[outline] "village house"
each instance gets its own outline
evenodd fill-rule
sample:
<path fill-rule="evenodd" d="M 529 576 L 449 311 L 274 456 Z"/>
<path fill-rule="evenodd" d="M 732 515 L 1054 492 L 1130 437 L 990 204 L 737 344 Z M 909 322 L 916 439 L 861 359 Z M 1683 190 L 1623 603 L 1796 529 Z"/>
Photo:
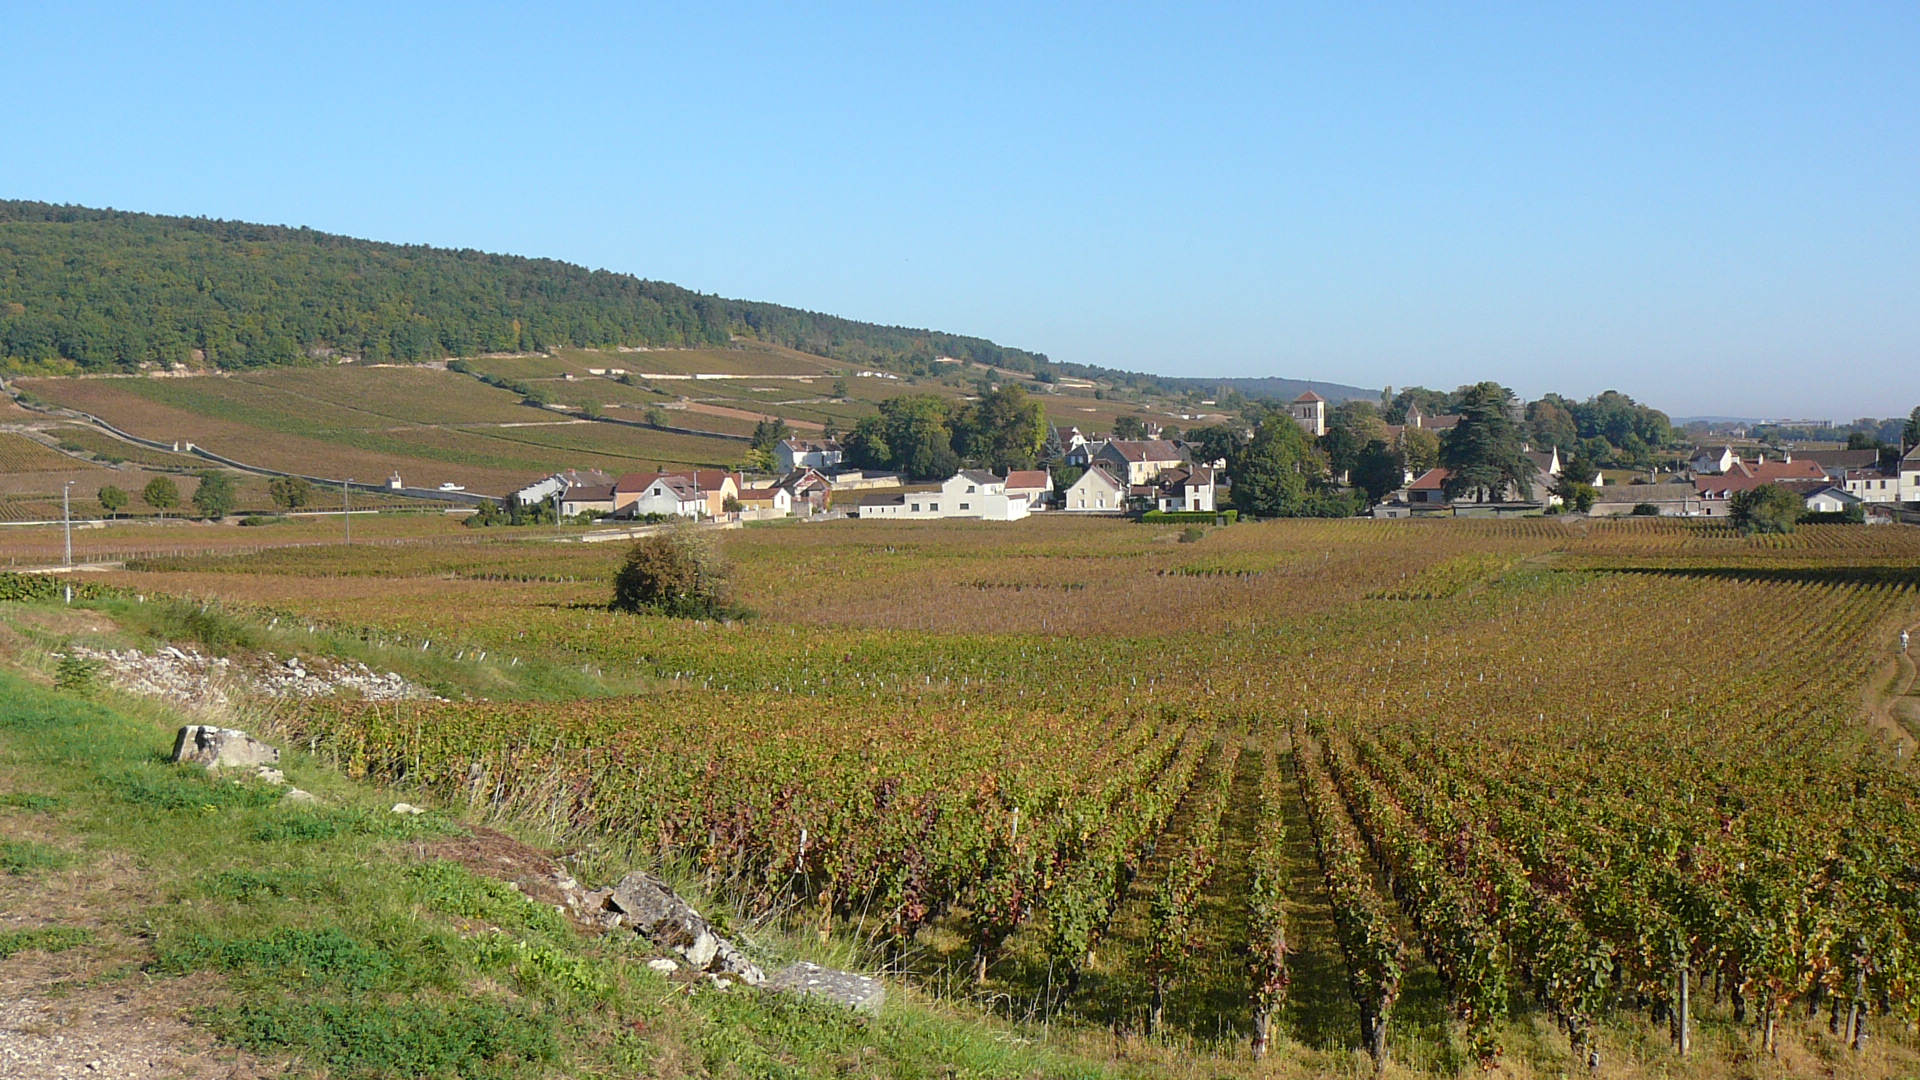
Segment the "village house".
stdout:
<path fill-rule="evenodd" d="M 951 507 L 947 515 L 953 517 L 977 517 L 989 520 L 1016 520 L 1028 516 L 1030 506 L 1025 495 L 1016 496 L 1008 491 L 1006 480 L 984 470 L 962 470 L 943 484 L 941 496 Z"/>
<path fill-rule="evenodd" d="M 887 494 L 875 493 L 861 496 L 856 514 L 862 519 L 873 518 L 920 520 L 943 519 L 972 519 L 994 521 L 1014 521 L 1028 516 L 1030 507 L 1025 495 L 1009 495 L 1004 478 L 982 470 L 961 470 L 942 484 L 940 488 Z"/>
<path fill-rule="evenodd" d="M 640 517 L 659 515 L 674 517 L 697 518 L 709 517 L 707 497 L 689 477 L 672 474 L 656 474 L 627 501 L 617 509 L 625 516 Z"/>
<path fill-rule="evenodd" d="M 1792 456 L 1797 460 L 1811 461 L 1823 466 L 1829 479 L 1837 481 L 1843 480 L 1848 472 L 1863 469 L 1878 469 L 1881 452 L 1875 448 L 1854 450 L 1795 451 Z"/>
<path fill-rule="evenodd" d="M 1066 511 L 1115 513 L 1125 509 L 1128 487 L 1102 466 L 1089 467 L 1065 492 L 1061 508 Z"/>
<path fill-rule="evenodd" d="M 1095 458 L 1107 444 L 1106 440 L 1083 440 L 1065 451 L 1061 459 L 1065 466 L 1084 469 L 1090 467 Z"/>
<path fill-rule="evenodd" d="M 592 513 L 598 515 L 611 515 L 614 511 L 614 485 L 579 485 L 569 488 L 561 496 L 561 514 L 566 517 L 574 517 L 584 513 Z"/>
<path fill-rule="evenodd" d="M 587 486 L 612 486 L 616 479 L 608 474 L 594 470 L 582 470 L 568 469 L 537 481 L 513 493 L 513 497 L 524 505 L 545 504 L 576 487 Z"/>
<path fill-rule="evenodd" d="M 1026 498 L 1030 512 L 1044 509 L 1052 494 L 1052 480 L 1049 472 L 1044 469 L 1034 470 L 1011 470 L 1005 480 L 1005 492 L 1010 497 L 1018 496 Z"/>
<path fill-rule="evenodd" d="M 1166 512 L 1214 512 L 1217 508 L 1216 488 L 1217 480 L 1216 470 L 1208 466 L 1183 466 L 1163 473 L 1154 481 L 1152 497 L 1156 509 Z"/>
<path fill-rule="evenodd" d="M 1165 471 L 1183 464 L 1184 460 L 1179 447 L 1175 443 L 1159 440 L 1109 440 L 1092 458 L 1090 464 L 1105 463 L 1115 466 L 1115 476 L 1122 476 L 1129 486 L 1149 484 Z"/>
<path fill-rule="evenodd" d="M 817 470 L 807 468 L 794 470 L 779 481 L 777 485 L 789 491 L 795 511 L 811 514 L 825 510 L 834 484 Z"/>
<path fill-rule="evenodd" d="M 1916 446 L 1904 456 L 1899 465 L 1899 501 L 1904 503 L 1920 501 L 1920 444 Z"/>
<path fill-rule="evenodd" d="M 775 485 L 762 488 L 743 488 L 736 498 L 743 511 L 764 515 L 769 514 L 780 516 L 790 515 L 793 511 L 794 503 L 792 492 L 784 486 Z"/>
<path fill-rule="evenodd" d="M 1089 440 L 1075 425 L 1063 428 L 1056 425 L 1050 425 L 1046 448 L 1046 454 L 1049 459 L 1064 458 L 1085 445 Z"/>
<path fill-rule="evenodd" d="M 1699 448 L 1690 456 L 1689 465 L 1696 474 L 1724 474 L 1740 462 L 1740 458 L 1731 446 L 1722 446 L 1716 449 Z"/>
<path fill-rule="evenodd" d="M 622 475 L 614 484 L 615 513 L 621 516 L 641 516 L 656 513 L 713 518 L 724 512 L 725 500 L 738 496 L 741 486 L 739 475 L 716 469 L 696 469 L 670 472 L 641 473 Z M 659 481 L 672 478 L 676 484 L 660 487 Z M 644 498 L 648 505 L 640 506 Z"/>
<path fill-rule="evenodd" d="M 773 456 L 775 469 L 782 473 L 790 473 L 797 469 L 806 468 L 825 470 L 839 466 L 843 458 L 843 449 L 838 440 L 789 438 L 776 445 Z"/>
<path fill-rule="evenodd" d="M 1532 489 L 1531 498 L 1520 498 L 1518 491 L 1508 490 L 1497 493 L 1495 502 L 1483 503 L 1468 499 L 1455 500 L 1446 493 L 1446 484 L 1453 474 L 1446 467 L 1437 467 L 1427 471 L 1406 487 L 1407 503 L 1415 510 L 1436 510 L 1443 507 L 1458 506 L 1492 509 L 1499 513 L 1511 513 L 1521 509 L 1543 505 L 1551 496 L 1548 488 L 1553 482 L 1553 476 L 1538 471 L 1531 479 Z"/>
<path fill-rule="evenodd" d="M 1825 469 L 1816 462 L 1802 459 L 1797 461 L 1789 454 L 1782 459 L 1770 461 L 1764 458 L 1751 463 L 1736 459 L 1723 474 L 1695 477 L 1696 490 L 1704 505 L 1703 514 L 1707 516 L 1721 516 L 1727 513 L 1732 495 L 1770 483 L 1792 487 L 1799 485 L 1811 490 L 1828 482 Z"/>
<path fill-rule="evenodd" d="M 1863 501 L 1847 492 L 1840 485 L 1826 484 L 1804 495 L 1805 506 L 1809 512 L 1822 513 L 1842 513 L 1852 508 L 1864 506 Z"/>
<path fill-rule="evenodd" d="M 1900 479 L 1898 473 L 1888 473 L 1877 468 L 1867 469 L 1848 469 L 1839 480 L 1842 489 L 1864 503 L 1896 503 L 1900 501 Z"/>
<path fill-rule="evenodd" d="M 1412 427 L 1439 432 L 1450 430 L 1458 424 L 1460 417 L 1456 414 L 1427 415 L 1415 404 L 1410 404 L 1402 428 Z"/>
<path fill-rule="evenodd" d="M 1406 487 L 1409 506 L 1433 508 L 1450 504 L 1451 500 L 1447 495 L 1444 488 L 1446 480 L 1451 476 L 1451 471 L 1443 467 L 1438 467 L 1428 470 Z"/>

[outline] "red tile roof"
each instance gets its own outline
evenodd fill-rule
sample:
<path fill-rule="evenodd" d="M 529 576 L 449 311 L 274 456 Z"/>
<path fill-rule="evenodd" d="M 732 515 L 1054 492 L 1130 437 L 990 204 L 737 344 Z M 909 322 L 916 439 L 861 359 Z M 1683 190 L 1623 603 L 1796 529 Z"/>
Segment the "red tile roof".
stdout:
<path fill-rule="evenodd" d="M 1442 467 L 1429 470 L 1418 478 L 1409 486 L 1409 490 L 1439 490 L 1443 488 L 1445 481 L 1451 477 L 1450 470 Z"/>
<path fill-rule="evenodd" d="M 1014 470 L 1009 472 L 1005 480 L 1005 485 L 1008 489 L 1027 490 L 1051 488 L 1051 479 L 1047 470 Z"/>

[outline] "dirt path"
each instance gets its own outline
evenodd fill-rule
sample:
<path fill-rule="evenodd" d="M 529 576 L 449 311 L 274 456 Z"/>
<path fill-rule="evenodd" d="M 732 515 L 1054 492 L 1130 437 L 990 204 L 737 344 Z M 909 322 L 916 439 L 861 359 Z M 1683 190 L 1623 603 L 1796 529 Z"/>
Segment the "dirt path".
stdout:
<path fill-rule="evenodd" d="M 279 1066 L 215 1044 L 209 1033 L 187 1022 L 193 1009 L 208 1004 L 216 984 L 209 977 L 152 978 L 143 971 L 152 958 L 150 944 L 124 929 L 141 906 L 159 902 L 134 859 L 118 854 L 90 856 L 43 815 L 0 813 L 0 835 L 10 840 L 38 842 L 75 854 L 78 865 L 33 874 L 0 874 L 0 950 L 0 1076 L 11 1078 L 103 1078 L 107 1080 L 234 1080 L 279 1075 Z M 75 936 L 25 942 L 36 946 L 20 948 L 20 935 L 49 932 Z M 13 787 L 9 776 L 0 773 L 0 793 Z"/>
<path fill-rule="evenodd" d="M 1872 726 L 1887 735 L 1895 745 L 1897 753 L 1904 758 L 1913 756 L 1920 747 L 1920 699 L 1914 695 L 1919 674 L 1912 649 L 1903 653 L 1898 650 L 1896 629 L 1895 654 L 1889 663 L 1882 665 L 1863 687 L 1861 693 L 1862 707 Z M 1907 632 L 1920 639 L 1920 622 L 1904 627 Z M 1920 649 L 1920 640 L 1916 640 L 1913 649 Z"/>

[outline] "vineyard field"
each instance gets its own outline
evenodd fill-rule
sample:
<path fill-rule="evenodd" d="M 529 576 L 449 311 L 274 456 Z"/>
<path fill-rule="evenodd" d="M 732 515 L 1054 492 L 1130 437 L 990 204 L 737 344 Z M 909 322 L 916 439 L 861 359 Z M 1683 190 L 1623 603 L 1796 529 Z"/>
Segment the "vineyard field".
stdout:
<path fill-rule="evenodd" d="M 309 475 L 382 479 L 395 471 L 416 487 L 458 482 L 476 491 L 500 495 L 542 475 L 567 467 L 598 468 L 613 472 L 647 471 L 657 465 L 733 465 L 745 449 L 737 440 L 588 422 L 579 417 L 525 405 L 517 395 L 455 372 L 422 368 L 292 369 L 237 376 L 172 379 L 22 379 L 22 389 L 53 404 L 84 411 L 137 436 L 165 442 L 187 441 L 246 464 Z"/>
<path fill-rule="evenodd" d="M 1920 1067 L 1920 789 L 1913 664 L 1897 656 L 1901 629 L 1920 628 L 1920 529 L 1822 525 L 1767 539 L 1682 520 L 1239 523 L 1185 542 L 1174 527 L 1043 515 L 1014 526 L 843 521 L 714 533 L 751 619 L 702 622 L 616 614 L 604 608 L 619 545 L 560 544 L 538 529 L 477 539 L 425 527 L 381 545 L 157 551 L 97 580 L 136 592 L 195 596 L 257 619 L 290 618 L 505 669 L 529 660 L 639 681 L 646 693 L 584 700 L 320 701 L 275 712 L 279 734 L 400 793 L 563 837 L 587 877 L 641 861 L 677 866 L 758 924 L 843 939 L 920 992 L 1068 1046 L 1186 1075 L 1604 1076 L 1912 1076 Z"/>

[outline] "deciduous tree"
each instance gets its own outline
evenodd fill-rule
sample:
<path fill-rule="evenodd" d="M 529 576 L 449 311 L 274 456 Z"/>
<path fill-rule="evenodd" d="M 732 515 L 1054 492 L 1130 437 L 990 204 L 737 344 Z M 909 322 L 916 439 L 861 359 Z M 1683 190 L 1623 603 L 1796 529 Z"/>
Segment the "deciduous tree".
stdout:
<path fill-rule="evenodd" d="M 98 490 L 97 499 L 103 510 L 111 516 L 116 517 L 121 510 L 125 508 L 129 501 L 128 493 L 114 485 L 106 485 Z"/>
<path fill-rule="evenodd" d="M 205 518 L 219 520 L 232 510 L 235 502 L 235 490 L 232 479 L 227 473 L 213 470 L 204 470 L 196 474 L 198 481 L 192 500 L 193 507 Z"/>
<path fill-rule="evenodd" d="M 286 476 L 273 478 L 268 485 L 269 494 L 276 506 L 286 511 L 293 511 L 312 503 L 314 496 L 314 486 L 303 477 Z"/>
<path fill-rule="evenodd" d="M 141 498 L 144 503 L 158 512 L 164 517 L 167 510 L 179 506 L 180 496 L 177 485 L 167 476 L 156 476 L 142 489 Z"/>

